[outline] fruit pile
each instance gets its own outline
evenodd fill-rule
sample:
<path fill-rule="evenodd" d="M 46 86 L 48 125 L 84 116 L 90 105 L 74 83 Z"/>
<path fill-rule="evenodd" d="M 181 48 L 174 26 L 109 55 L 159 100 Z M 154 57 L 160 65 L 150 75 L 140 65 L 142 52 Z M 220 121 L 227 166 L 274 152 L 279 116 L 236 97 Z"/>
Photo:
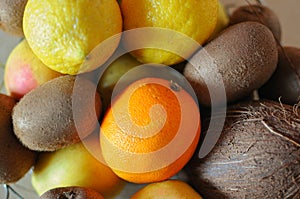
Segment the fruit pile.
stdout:
<path fill-rule="evenodd" d="M 242 6 L 229 15 L 219 0 L 189 0 L 183 1 L 145 0 L 15 0 L 11 2 L 0 0 L 0 29 L 23 38 L 10 54 L 5 66 L 4 83 L 8 94 L 0 94 L 0 184 L 12 184 L 19 180 L 32 168 L 32 185 L 40 198 L 115 198 L 127 188 L 126 184 L 144 186 L 130 197 L 132 198 L 300 198 L 300 122 L 299 99 L 300 49 L 295 47 L 282 47 L 280 22 L 273 11 L 259 3 Z M 173 179 L 181 171 L 185 177 Z"/>

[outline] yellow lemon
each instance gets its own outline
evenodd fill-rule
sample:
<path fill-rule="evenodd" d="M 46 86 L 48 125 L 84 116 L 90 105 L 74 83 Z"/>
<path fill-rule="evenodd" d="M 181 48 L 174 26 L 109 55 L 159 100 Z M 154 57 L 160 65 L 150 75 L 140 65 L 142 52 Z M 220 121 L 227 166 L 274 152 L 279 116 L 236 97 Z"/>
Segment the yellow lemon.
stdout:
<path fill-rule="evenodd" d="M 123 16 L 124 26 L 124 30 L 129 30 L 146 27 L 151 27 L 169 29 L 183 34 L 196 41 L 201 45 L 208 39 L 214 30 L 217 22 L 219 4 L 218 0 L 121 0 L 121 8 Z M 146 48 L 136 50 L 132 53 L 140 62 L 147 63 L 157 63 L 169 65 L 175 64 L 184 60 L 177 53 L 171 52 L 172 50 L 166 50 L 164 47 L 172 42 L 175 50 L 181 47 L 179 44 L 187 42 L 174 38 L 173 32 L 170 32 L 169 37 L 160 36 L 156 34 L 149 34 L 143 37 Z M 136 40 L 128 39 L 125 36 L 124 41 L 125 47 L 132 49 L 132 46 L 136 46 Z M 185 55 L 189 56 L 196 50 L 194 45 L 191 47 L 187 47 Z M 160 45 L 160 50 L 153 48 L 147 46 L 159 41 Z"/>
<path fill-rule="evenodd" d="M 221 2 L 219 2 L 218 18 L 216 26 L 214 31 L 209 40 L 211 40 L 218 36 L 219 33 L 226 28 L 229 24 L 229 17 L 227 13 L 225 8 Z"/>
<path fill-rule="evenodd" d="M 61 73 L 74 75 L 75 74 L 92 70 L 98 66 L 90 66 L 83 69 L 79 67 L 84 62 L 91 50 L 106 39 L 111 37 L 122 31 L 122 19 L 118 3 L 114 0 L 28 0 L 24 13 L 23 23 L 24 33 L 32 50 L 43 63 L 52 69 Z M 115 39 L 101 54 L 99 58 L 103 63 L 111 55 L 119 43 L 119 39 Z"/>

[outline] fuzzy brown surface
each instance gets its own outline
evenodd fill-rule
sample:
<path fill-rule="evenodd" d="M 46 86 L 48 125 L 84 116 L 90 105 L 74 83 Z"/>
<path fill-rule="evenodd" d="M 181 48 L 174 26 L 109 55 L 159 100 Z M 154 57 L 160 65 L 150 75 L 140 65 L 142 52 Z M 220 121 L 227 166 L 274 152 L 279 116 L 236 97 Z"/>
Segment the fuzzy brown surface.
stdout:
<path fill-rule="evenodd" d="M 65 187 L 63 188 L 58 188 L 52 189 L 46 192 L 42 195 L 41 194 L 40 199 L 104 199 L 104 197 L 100 194 L 92 189 L 88 188 L 78 187 Z"/>
<path fill-rule="evenodd" d="M 36 153 L 24 147 L 15 136 L 13 132 L 12 121 L 11 116 L 12 110 L 16 103 L 14 99 L 6 95 L 0 94 L 0 161 L 0 184 L 9 183 L 15 182 L 24 176 L 27 172 L 33 165 L 35 161 L 36 157 Z"/>
<path fill-rule="evenodd" d="M 32 150 L 41 151 L 54 151 L 80 141 L 80 137 L 82 138 L 88 136 L 95 128 L 99 118 L 93 116 L 95 114 L 99 117 L 101 110 L 101 102 L 99 94 L 95 92 L 95 99 L 88 95 L 89 91 L 96 86 L 89 81 L 82 78 L 80 88 L 76 90 L 76 94 L 73 93 L 73 88 L 76 77 L 67 75 L 52 80 L 35 89 L 24 96 L 16 106 L 13 111 L 13 124 L 15 133 L 22 143 Z M 75 125 L 73 112 L 76 108 L 78 121 Z M 73 97 L 78 97 L 77 104 L 73 105 Z M 79 128 L 81 132 L 77 132 Z"/>
<path fill-rule="evenodd" d="M 278 65 L 276 70 L 272 76 L 266 84 L 259 89 L 259 93 L 261 97 L 274 100 L 278 100 L 280 98 L 281 102 L 292 105 L 298 103 L 300 99 L 300 48 L 292 47 L 284 47 L 279 49 L 279 60 Z"/>
<path fill-rule="evenodd" d="M 4 30 L 4 31 L 17 36 L 24 36 L 22 22 L 23 24 L 23 15 L 25 7 L 27 3 L 27 0 L 0 0 L 0 29 Z"/>
<path fill-rule="evenodd" d="M 281 26 L 279 20 L 277 16 L 272 10 L 267 7 L 260 5 L 245 5 L 247 6 L 242 6 L 240 7 L 236 10 L 234 12 L 230 18 L 230 23 L 231 25 L 246 21 L 253 21 L 261 23 L 267 26 L 272 32 L 277 41 L 280 42 L 281 40 Z"/>
<path fill-rule="evenodd" d="M 271 101 L 259 101 L 257 102 L 250 102 L 233 106 L 228 109 L 227 117 L 223 131 L 219 140 L 209 155 L 202 159 L 195 156 L 186 168 L 189 178 L 190 183 L 206 198 L 212 199 L 217 198 L 234 198 L 238 199 L 247 198 L 270 198 L 274 199 L 293 198 L 300 198 L 300 110 L 295 105 L 294 107 Z"/>
<path fill-rule="evenodd" d="M 263 85 L 272 75 L 276 68 L 278 57 L 278 52 L 276 42 L 270 30 L 265 26 L 256 22 L 243 22 L 227 28 L 222 34 L 194 55 L 191 60 L 186 66 L 184 70 L 184 75 L 194 89 L 200 103 L 204 105 L 210 105 L 211 103 L 210 94 L 208 90 L 208 87 L 218 95 L 220 86 L 222 83 L 224 85 L 227 99 L 224 99 L 221 95 L 214 103 L 221 103 L 225 100 L 230 103 L 238 100 L 249 95 L 252 91 L 257 89 Z M 220 76 L 216 75 L 218 71 Z M 195 63 L 193 66 L 191 63 Z"/>

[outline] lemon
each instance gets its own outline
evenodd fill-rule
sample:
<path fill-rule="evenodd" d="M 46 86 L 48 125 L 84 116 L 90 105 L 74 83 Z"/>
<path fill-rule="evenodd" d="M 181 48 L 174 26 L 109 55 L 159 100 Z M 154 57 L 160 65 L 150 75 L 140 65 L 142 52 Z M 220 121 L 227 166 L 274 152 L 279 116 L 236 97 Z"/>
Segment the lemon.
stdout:
<path fill-rule="evenodd" d="M 41 61 L 50 68 L 61 73 L 74 75 L 75 74 L 92 70 L 98 66 L 92 66 L 80 70 L 81 65 L 85 60 L 90 51 L 103 41 L 122 31 L 122 19 L 120 9 L 117 1 L 113 0 L 29 0 L 25 8 L 23 22 L 24 34 L 32 50 Z M 101 55 L 100 59 L 104 61 L 113 53 L 120 40 L 114 40 Z"/>
<path fill-rule="evenodd" d="M 220 32 L 226 28 L 229 24 L 229 17 L 226 10 L 224 6 L 220 1 L 219 3 L 218 16 L 217 23 L 215 29 L 213 33 L 209 39 L 210 40 L 212 40 L 217 37 Z"/>
<path fill-rule="evenodd" d="M 151 27 L 169 29 L 184 34 L 197 42 L 201 45 L 208 39 L 214 30 L 217 22 L 219 5 L 218 0 L 121 0 L 121 8 L 123 16 L 124 26 L 124 30 L 129 30 L 146 27 Z M 144 40 L 150 44 L 157 42 L 161 43 L 161 49 L 145 48 L 133 51 L 132 53 L 140 62 L 147 63 L 157 63 L 169 65 L 175 64 L 183 61 L 183 58 L 173 52 L 167 51 L 163 48 L 170 43 L 174 43 L 174 49 L 181 48 L 175 44 L 183 42 L 175 39 L 174 38 L 171 31 L 169 38 L 161 37 L 154 34 L 145 36 Z M 124 38 L 124 44 L 126 48 L 132 48 L 132 46 L 137 46 L 135 40 Z M 183 54 L 189 57 L 196 49 L 193 47 L 187 47 L 187 52 Z M 144 46 L 149 46 L 146 42 Z M 184 40 L 183 43 L 187 43 Z"/>

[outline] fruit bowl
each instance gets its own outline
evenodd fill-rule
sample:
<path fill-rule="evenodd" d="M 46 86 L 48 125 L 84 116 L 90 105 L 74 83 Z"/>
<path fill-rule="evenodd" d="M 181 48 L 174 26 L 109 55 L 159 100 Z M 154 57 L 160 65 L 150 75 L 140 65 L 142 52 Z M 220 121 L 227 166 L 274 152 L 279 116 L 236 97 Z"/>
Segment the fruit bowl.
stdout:
<path fill-rule="evenodd" d="M 283 32 L 282 37 L 282 43 L 286 46 L 291 46 L 300 47 L 300 40 L 298 36 L 300 33 L 300 24 L 294 24 L 300 17 L 300 15 L 295 8 L 299 8 L 300 4 L 299 2 L 295 0 L 286 2 L 281 0 L 265 0 L 260 2 L 272 9 L 278 16 L 280 20 Z M 20 38 L 8 35 L 0 30 L 0 79 L 1 93 L 6 93 L 3 83 L 4 66 L 7 58 L 12 49 L 20 42 Z M 15 184 L 12 184 L 11 187 L 24 198 L 36 199 L 39 198 L 35 191 L 33 189 L 31 185 L 31 170 L 27 175 Z M 128 183 L 120 194 L 117 198 L 129 198 L 130 196 L 144 185 L 137 185 Z M 247 0 L 220 0 L 224 5 L 226 9 L 229 13 L 233 11 L 236 7 L 240 5 L 247 4 Z M 5 186 L 0 187 L 0 198 L 5 198 L 7 192 Z M 12 191 L 10 191 L 9 199 L 20 198 Z M 177 178 L 184 179 L 184 175 L 180 174 L 174 177 Z M 250 1 L 249 2 L 254 3 L 257 1 Z"/>

